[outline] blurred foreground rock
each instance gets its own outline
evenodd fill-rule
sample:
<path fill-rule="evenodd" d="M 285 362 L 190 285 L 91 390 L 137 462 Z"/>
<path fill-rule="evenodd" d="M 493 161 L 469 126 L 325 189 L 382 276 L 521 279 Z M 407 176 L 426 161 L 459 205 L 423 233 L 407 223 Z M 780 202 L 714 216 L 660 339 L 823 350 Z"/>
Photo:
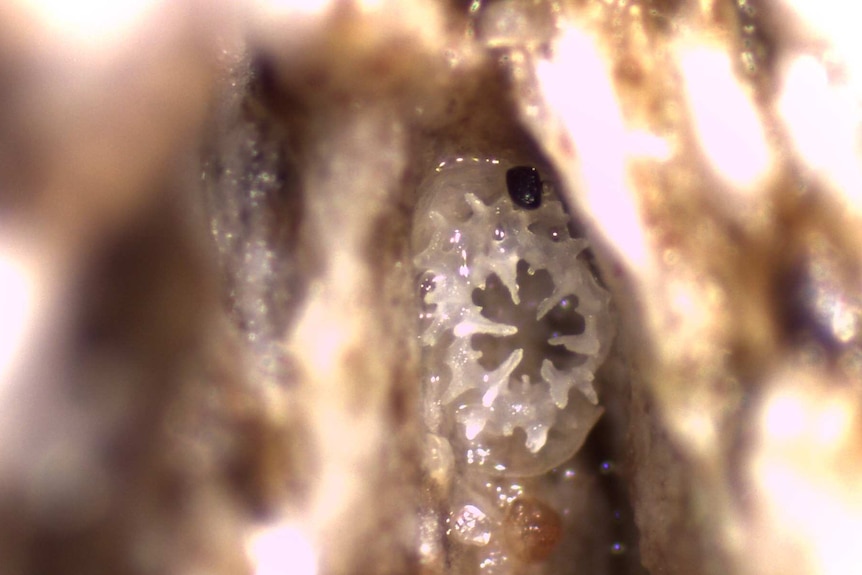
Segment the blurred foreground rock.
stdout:
<path fill-rule="evenodd" d="M 84 31 L 22 2 L 0 7 L 0 438 L 0 573 L 427 573 L 838 574 L 859 572 L 852 552 L 862 533 L 860 443 L 862 180 L 857 144 L 860 69 L 851 9 L 839 2 L 638 2 L 550 1 L 250 3 L 241 7 L 192 1 L 151 4 L 121 27 Z M 422 433 L 416 291 L 408 241 L 417 187 L 442 159 L 476 154 L 548 165 L 588 239 L 619 316 L 618 341 L 599 377 L 604 416 L 579 454 L 547 475 L 489 486 L 525 494 L 488 562 L 475 560 L 484 534 L 462 531 L 460 548 L 445 510 L 465 493 L 444 452 Z"/>

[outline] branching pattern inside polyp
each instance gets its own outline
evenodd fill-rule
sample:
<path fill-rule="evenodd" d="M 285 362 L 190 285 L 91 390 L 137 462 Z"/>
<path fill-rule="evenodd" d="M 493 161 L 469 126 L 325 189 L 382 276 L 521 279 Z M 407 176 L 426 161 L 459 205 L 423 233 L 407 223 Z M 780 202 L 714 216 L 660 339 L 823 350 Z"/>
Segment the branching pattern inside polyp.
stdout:
<path fill-rule="evenodd" d="M 506 164 L 498 161 L 473 159 L 441 166 L 422 186 L 414 227 L 415 262 L 422 300 L 421 341 L 425 349 L 426 388 L 423 392 L 430 430 L 478 446 L 507 437 L 538 457 L 549 452 L 548 461 L 570 454 L 578 447 L 601 411 L 593 384 L 594 374 L 604 359 L 613 337 L 608 294 L 599 284 L 581 253 L 588 247 L 587 240 L 570 235 L 570 218 L 550 186 L 544 186 L 541 204 L 529 210 L 515 204 L 506 192 Z M 495 448 L 502 460 L 510 450 Z M 496 466 L 501 470 L 513 467 L 505 461 Z M 548 449 L 549 433 L 553 434 L 555 445 Z"/>
<path fill-rule="evenodd" d="M 496 369 L 513 352 L 519 349 L 523 350 L 523 357 L 512 373 L 512 379 L 542 382 L 541 367 L 544 360 L 548 359 L 556 369 L 567 370 L 583 363 L 585 358 L 560 344 L 549 343 L 551 338 L 580 335 L 584 332 L 585 324 L 584 317 L 577 312 L 577 297 L 573 295 L 564 298 L 542 317 L 538 318 L 537 307 L 540 302 L 552 293 L 554 285 L 547 270 L 539 270 L 531 274 L 527 262 L 518 261 L 516 279 L 519 288 L 520 302 L 515 304 L 510 293 L 495 274 L 488 277 L 485 288 L 475 288 L 472 297 L 473 303 L 480 307 L 482 316 L 497 323 L 518 326 L 518 331 L 511 335 L 500 336 L 482 333 L 473 335 L 471 342 L 473 349 L 480 352 L 481 356 L 478 360 L 481 366 L 489 371 Z"/>

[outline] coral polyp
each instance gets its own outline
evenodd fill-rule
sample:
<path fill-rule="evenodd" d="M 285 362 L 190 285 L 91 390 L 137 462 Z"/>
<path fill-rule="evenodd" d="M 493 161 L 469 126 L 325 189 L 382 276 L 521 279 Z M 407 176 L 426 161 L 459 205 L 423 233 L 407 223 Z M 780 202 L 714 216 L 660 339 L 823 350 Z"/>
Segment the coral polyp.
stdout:
<path fill-rule="evenodd" d="M 464 452 L 467 462 L 497 473 L 537 474 L 565 460 L 578 448 L 601 413 L 593 383 L 595 370 L 603 363 L 613 336 L 608 292 L 600 286 L 584 255 L 588 241 L 571 235 L 571 220 L 550 184 L 543 184 L 541 194 L 527 206 L 514 201 L 506 187 L 514 170 L 525 170 L 500 161 L 471 159 L 444 164 L 422 184 L 414 229 L 415 265 L 422 293 L 421 342 L 425 349 L 426 383 L 424 393 L 426 421 L 431 431 L 447 437 Z"/>

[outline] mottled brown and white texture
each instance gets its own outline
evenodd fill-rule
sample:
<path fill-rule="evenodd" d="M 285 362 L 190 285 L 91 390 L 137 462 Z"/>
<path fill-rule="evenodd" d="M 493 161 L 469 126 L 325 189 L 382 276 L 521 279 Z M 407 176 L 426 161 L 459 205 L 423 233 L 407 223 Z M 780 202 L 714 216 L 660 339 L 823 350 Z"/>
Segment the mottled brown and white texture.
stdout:
<path fill-rule="evenodd" d="M 862 534 L 859 429 L 862 253 L 858 108 L 862 68 L 853 2 L 787 0 L 584 0 L 156 2 L 103 37 L 66 28 L 32 1 L 0 5 L 0 473 L 0 573 L 136 573 L 623 573 L 840 574 L 858 571 L 854 544 Z M 420 303 L 409 240 L 421 183 L 444 158 L 474 155 L 548 167 L 617 313 L 617 338 L 594 383 L 603 417 L 575 457 L 540 477 L 488 477 L 464 473 L 447 442 L 426 436 L 421 416 Z"/>

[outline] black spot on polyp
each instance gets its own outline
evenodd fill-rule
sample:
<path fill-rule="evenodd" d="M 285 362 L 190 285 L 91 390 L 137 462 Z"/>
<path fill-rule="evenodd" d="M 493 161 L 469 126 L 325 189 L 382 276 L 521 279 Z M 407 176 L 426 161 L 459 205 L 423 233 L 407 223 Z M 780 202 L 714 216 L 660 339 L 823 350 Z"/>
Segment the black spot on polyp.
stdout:
<path fill-rule="evenodd" d="M 518 206 L 530 210 L 539 208 L 541 204 L 542 183 L 537 170 L 529 166 L 517 166 L 509 169 L 506 173 L 506 183 L 509 194 L 513 202 Z"/>

